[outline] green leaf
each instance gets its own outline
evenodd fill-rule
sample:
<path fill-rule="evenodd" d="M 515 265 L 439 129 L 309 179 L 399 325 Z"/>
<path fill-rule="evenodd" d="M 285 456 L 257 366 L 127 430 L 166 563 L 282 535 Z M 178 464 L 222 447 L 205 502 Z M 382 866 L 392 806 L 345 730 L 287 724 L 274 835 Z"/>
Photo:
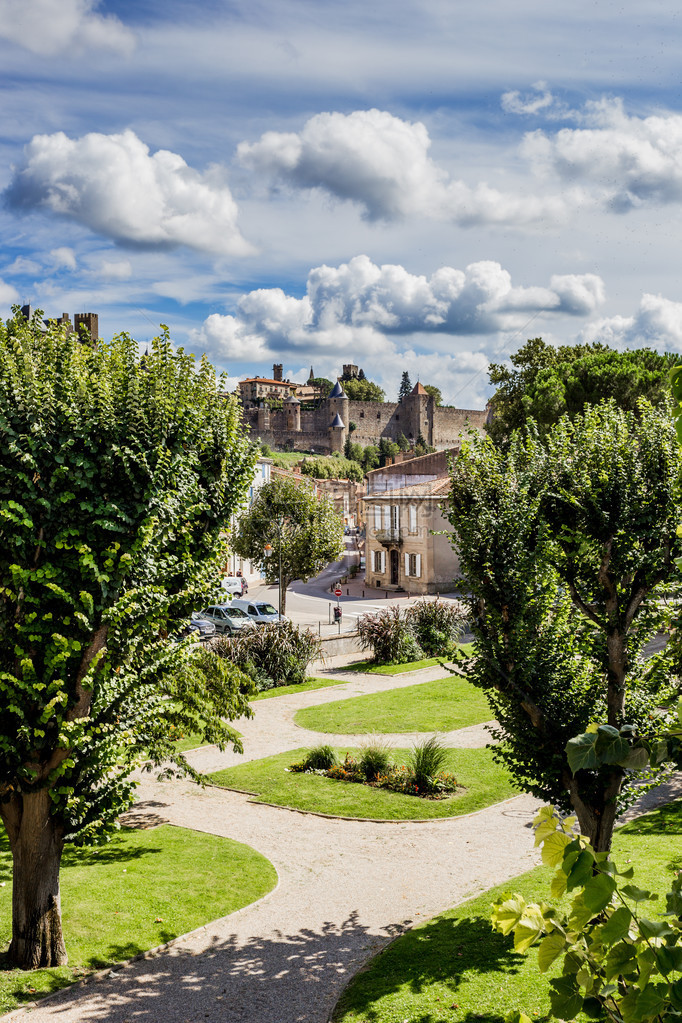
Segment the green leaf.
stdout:
<path fill-rule="evenodd" d="M 600 874 L 591 877 L 584 886 L 583 895 L 584 904 L 595 913 L 599 913 L 608 905 L 617 886 L 615 880 L 608 875 L 604 874 Z"/>
<path fill-rule="evenodd" d="M 607 956 L 604 966 L 606 979 L 609 981 L 621 975 L 627 975 L 637 968 L 635 947 L 625 941 L 621 941 L 612 947 Z"/>
<path fill-rule="evenodd" d="M 622 764 L 627 758 L 631 749 L 630 744 L 621 735 L 618 729 L 608 725 L 600 725 L 598 730 L 596 751 L 600 763 L 609 764 Z"/>
<path fill-rule="evenodd" d="M 621 890 L 622 894 L 628 898 L 636 902 L 642 902 L 649 901 L 657 897 L 650 892 L 642 889 L 634 885 L 626 885 Z"/>
<path fill-rule="evenodd" d="M 574 1018 L 581 1010 L 583 1003 L 583 998 L 574 976 L 563 976 L 552 981 L 550 992 L 550 999 L 553 1015 L 558 1018 L 566 1020 Z"/>
<path fill-rule="evenodd" d="M 659 983 L 649 983 L 638 995 L 635 1005 L 635 1013 L 634 1018 L 643 1021 L 652 1019 L 662 1013 L 666 1006 L 668 985 Z"/>
<path fill-rule="evenodd" d="M 593 867 L 595 862 L 593 853 L 586 849 L 582 851 L 573 865 L 567 877 L 567 890 L 570 891 L 577 887 L 583 886 L 592 876 Z"/>
<path fill-rule="evenodd" d="M 672 972 L 682 972 L 682 947 L 677 945 L 669 946 L 664 946 L 655 947 L 654 953 L 659 970 L 665 976 Z"/>
<path fill-rule="evenodd" d="M 606 922 L 598 926 L 595 932 L 595 938 L 605 944 L 613 944 L 627 937 L 633 916 L 627 907 L 622 906 L 613 912 Z"/>
<path fill-rule="evenodd" d="M 573 842 L 571 837 L 561 832 L 556 832 L 547 837 L 543 843 L 542 848 L 542 860 L 544 864 L 551 867 L 555 867 L 562 861 L 565 848 Z"/>
<path fill-rule="evenodd" d="M 546 972 L 552 964 L 564 950 L 568 947 L 568 943 L 564 935 L 559 931 L 554 931 L 541 940 L 538 950 L 538 965 L 541 973 Z"/>
<path fill-rule="evenodd" d="M 644 918 L 639 918 L 638 921 L 640 932 L 645 938 L 663 938 L 672 936 L 676 933 L 669 925 L 662 921 L 654 921 Z"/>
<path fill-rule="evenodd" d="M 569 740 L 566 746 L 566 753 L 571 772 L 575 775 L 579 770 L 596 768 L 599 763 L 597 752 L 598 733 L 584 733 Z"/>
<path fill-rule="evenodd" d="M 522 896 L 505 893 L 502 900 L 497 902 L 493 906 L 493 910 L 491 916 L 491 920 L 493 927 L 504 935 L 508 935 L 518 924 L 526 908 L 526 904 L 525 900 Z"/>

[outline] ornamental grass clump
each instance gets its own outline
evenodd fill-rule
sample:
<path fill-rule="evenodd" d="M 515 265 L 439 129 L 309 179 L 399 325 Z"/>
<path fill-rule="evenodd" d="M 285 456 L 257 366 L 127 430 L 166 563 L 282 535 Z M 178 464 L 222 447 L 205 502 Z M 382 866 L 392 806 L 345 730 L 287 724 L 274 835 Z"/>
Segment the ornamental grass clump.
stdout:
<path fill-rule="evenodd" d="M 410 770 L 415 784 L 420 790 L 429 792 L 435 787 L 438 777 L 442 772 L 448 758 L 448 751 L 434 735 L 422 742 L 414 745 L 408 760 L 408 766 Z"/>
<path fill-rule="evenodd" d="M 221 637 L 212 642 L 211 647 L 216 653 L 236 664 L 254 681 L 258 692 L 281 686 L 304 683 L 308 666 L 321 656 L 320 640 L 309 630 L 301 628 L 290 621 L 276 623 L 245 630 L 237 636 Z"/>
<path fill-rule="evenodd" d="M 365 779 L 369 782 L 376 781 L 378 777 L 387 773 L 392 765 L 392 759 L 390 747 L 384 740 L 373 737 L 362 745 L 360 752 L 359 764 Z"/>
<path fill-rule="evenodd" d="M 357 627 L 362 649 L 372 649 L 374 661 L 380 664 L 399 664 L 421 659 L 424 654 L 416 638 L 410 622 L 405 614 L 397 607 L 391 607 L 372 614 L 362 615 L 358 620 Z"/>
<path fill-rule="evenodd" d="M 418 601 L 406 610 L 405 617 L 425 655 L 432 657 L 452 655 L 464 631 L 464 615 L 460 605 L 440 600 L 423 600 Z"/>
<path fill-rule="evenodd" d="M 290 766 L 289 770 L 294 773 L 317 772 L 325 772 L 337 765 L 337 758 L 334 749 L 328 745 L 320 745 L 310 749 L 307 753 L 303 761 Z"/>

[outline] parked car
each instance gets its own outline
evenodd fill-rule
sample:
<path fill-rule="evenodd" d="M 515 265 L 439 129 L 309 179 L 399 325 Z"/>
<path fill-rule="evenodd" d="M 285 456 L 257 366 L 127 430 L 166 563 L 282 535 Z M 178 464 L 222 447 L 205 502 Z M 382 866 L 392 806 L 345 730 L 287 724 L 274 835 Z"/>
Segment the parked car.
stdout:
<path fill-rule="evenodd" d="M 227 593 L 241 596 L 243 592 L 244 582 L 243 577 L 231 576 L 224 576 L 221 580 L 221 586 Z"/>
<path fill-rule="evenodd" d="M 190 636 L 194 639 L 200 641 L 205 641 L 216 635 L 216 629 L 212 622 L 200 618 L 194 613 L 190 620 L 178 626 L 178 633 L 172 631 L 172 635 L 179 640 L 184 639 Z"/>
<path fill-rule="evenodd" d="M 285 615 L 280 615 L 274 606 L 268 602 L 264 601 L 244 599 L 233 599 L 230 608 L 237 608 L 244 611 L 253 622 L 258 625 L 270 624 L 288 620 Z"/>
<path fill-rule="evenodd" d="M 208 623 L 212 624 L 216 632 L 230 635 L 239 633 L 244 629 L 250 629 L 254 627 L 252 620 L 245 610 L 237 606 L 237 602 L 233 601 L 225 604 L 213 605 L 200 612 L 200 618 Z"/>

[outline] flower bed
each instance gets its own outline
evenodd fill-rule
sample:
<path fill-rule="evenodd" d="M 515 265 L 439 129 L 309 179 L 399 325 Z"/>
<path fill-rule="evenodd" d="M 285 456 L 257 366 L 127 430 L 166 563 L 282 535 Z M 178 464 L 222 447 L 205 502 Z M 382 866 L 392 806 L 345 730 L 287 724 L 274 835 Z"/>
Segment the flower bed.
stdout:
<path fill-rule="evenodd" d="M 408 764 L 397 765 L 391 762 L 388 749 L 380 744 L 369 745 L 362 750 L 359 759 L 347 752 L 342 762 L 338 763 L 332 749 L 327 746 L 316 748 L 310 751 L 303 761 L 290 765 L 288 769 L 290 773 L 315 773 L 334 780 L 363 784 L 425 799 L 440 800 L 448 798 L 457 788 L 457 780 L 453 774 L 439 769 L 446 751 L 434 738 L 413 748 Z M 424 757 L 430 759 L 431 774 L 424 771 Z"/>

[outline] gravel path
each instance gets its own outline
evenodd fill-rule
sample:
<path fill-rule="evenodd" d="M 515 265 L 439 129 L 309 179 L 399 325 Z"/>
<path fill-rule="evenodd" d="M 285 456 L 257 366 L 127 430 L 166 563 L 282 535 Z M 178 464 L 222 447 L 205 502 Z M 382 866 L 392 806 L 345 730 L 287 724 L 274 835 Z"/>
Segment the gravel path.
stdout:
<path fill-rule="evenodd" d="M 368 740 L 368 734 L 335 734 L 316 732 L 294 724 L 294 714 L 303 708 L 374 693 L 379 693 L 425 683 L 443 677 L 443 670 L 437 666 L 397 676 L 335 672 L 333 677 L 348 680 L 343 684 L 319 690 L 311 690 L 254 702 L 255 718 L 238 722 L 239 729 L 243 736 L 244 755 L 236 754 L 229 750 L 222 752 L 214 746 L 203 747 L 191 752 L 188 757 L 193 765 L 201 771 L 208 773 L 251 760 L 261 759 L 276 753 L 330 742 L 337 746 L 357 746 Z M 461 748 L 476 748 L 485 746 L 491 739 L 488 729 L 493 721 L 449 732 L 438 733 L 444 745 Z M 382 734 L 381 740 L 394 747 L 406 747 L 432 733 L 407 733 Z"/>
<path fill-rule="evenodd" d="M 201 790 L 185 781 L 161 783 L 146 777 L 139 788 L 140 800 L 133 813 L 141 823 L 169 823 L 236 839 L 250 845 L 274 862 L 280 880 L 276 889 L 259 902 L 179 939 L 170 949 L 45 999 L 34 1007 L 17 1011 L 4 1018 L 41 1023 L 200 1023 L 325 1023 L 346 981 L 397 934 L 470 897 L 533 866 L 536 860 L 530 827 L 538 802 L 525 794 L 465 817 L 415 823 L 334 820 L 249 802 L 243 794 L 213 788 Z M 301 706 L 415 682 L 415 678 L 364 676 L 344 687 L 259 702 L 257 716 L 263 747 L 273 752 L 283 749 L 282 736 L 289 733 L 288 716 Z M 257 727 L 249 737 L 243 727 L 250 756 L 264 756 L 253 751 Z"/>

